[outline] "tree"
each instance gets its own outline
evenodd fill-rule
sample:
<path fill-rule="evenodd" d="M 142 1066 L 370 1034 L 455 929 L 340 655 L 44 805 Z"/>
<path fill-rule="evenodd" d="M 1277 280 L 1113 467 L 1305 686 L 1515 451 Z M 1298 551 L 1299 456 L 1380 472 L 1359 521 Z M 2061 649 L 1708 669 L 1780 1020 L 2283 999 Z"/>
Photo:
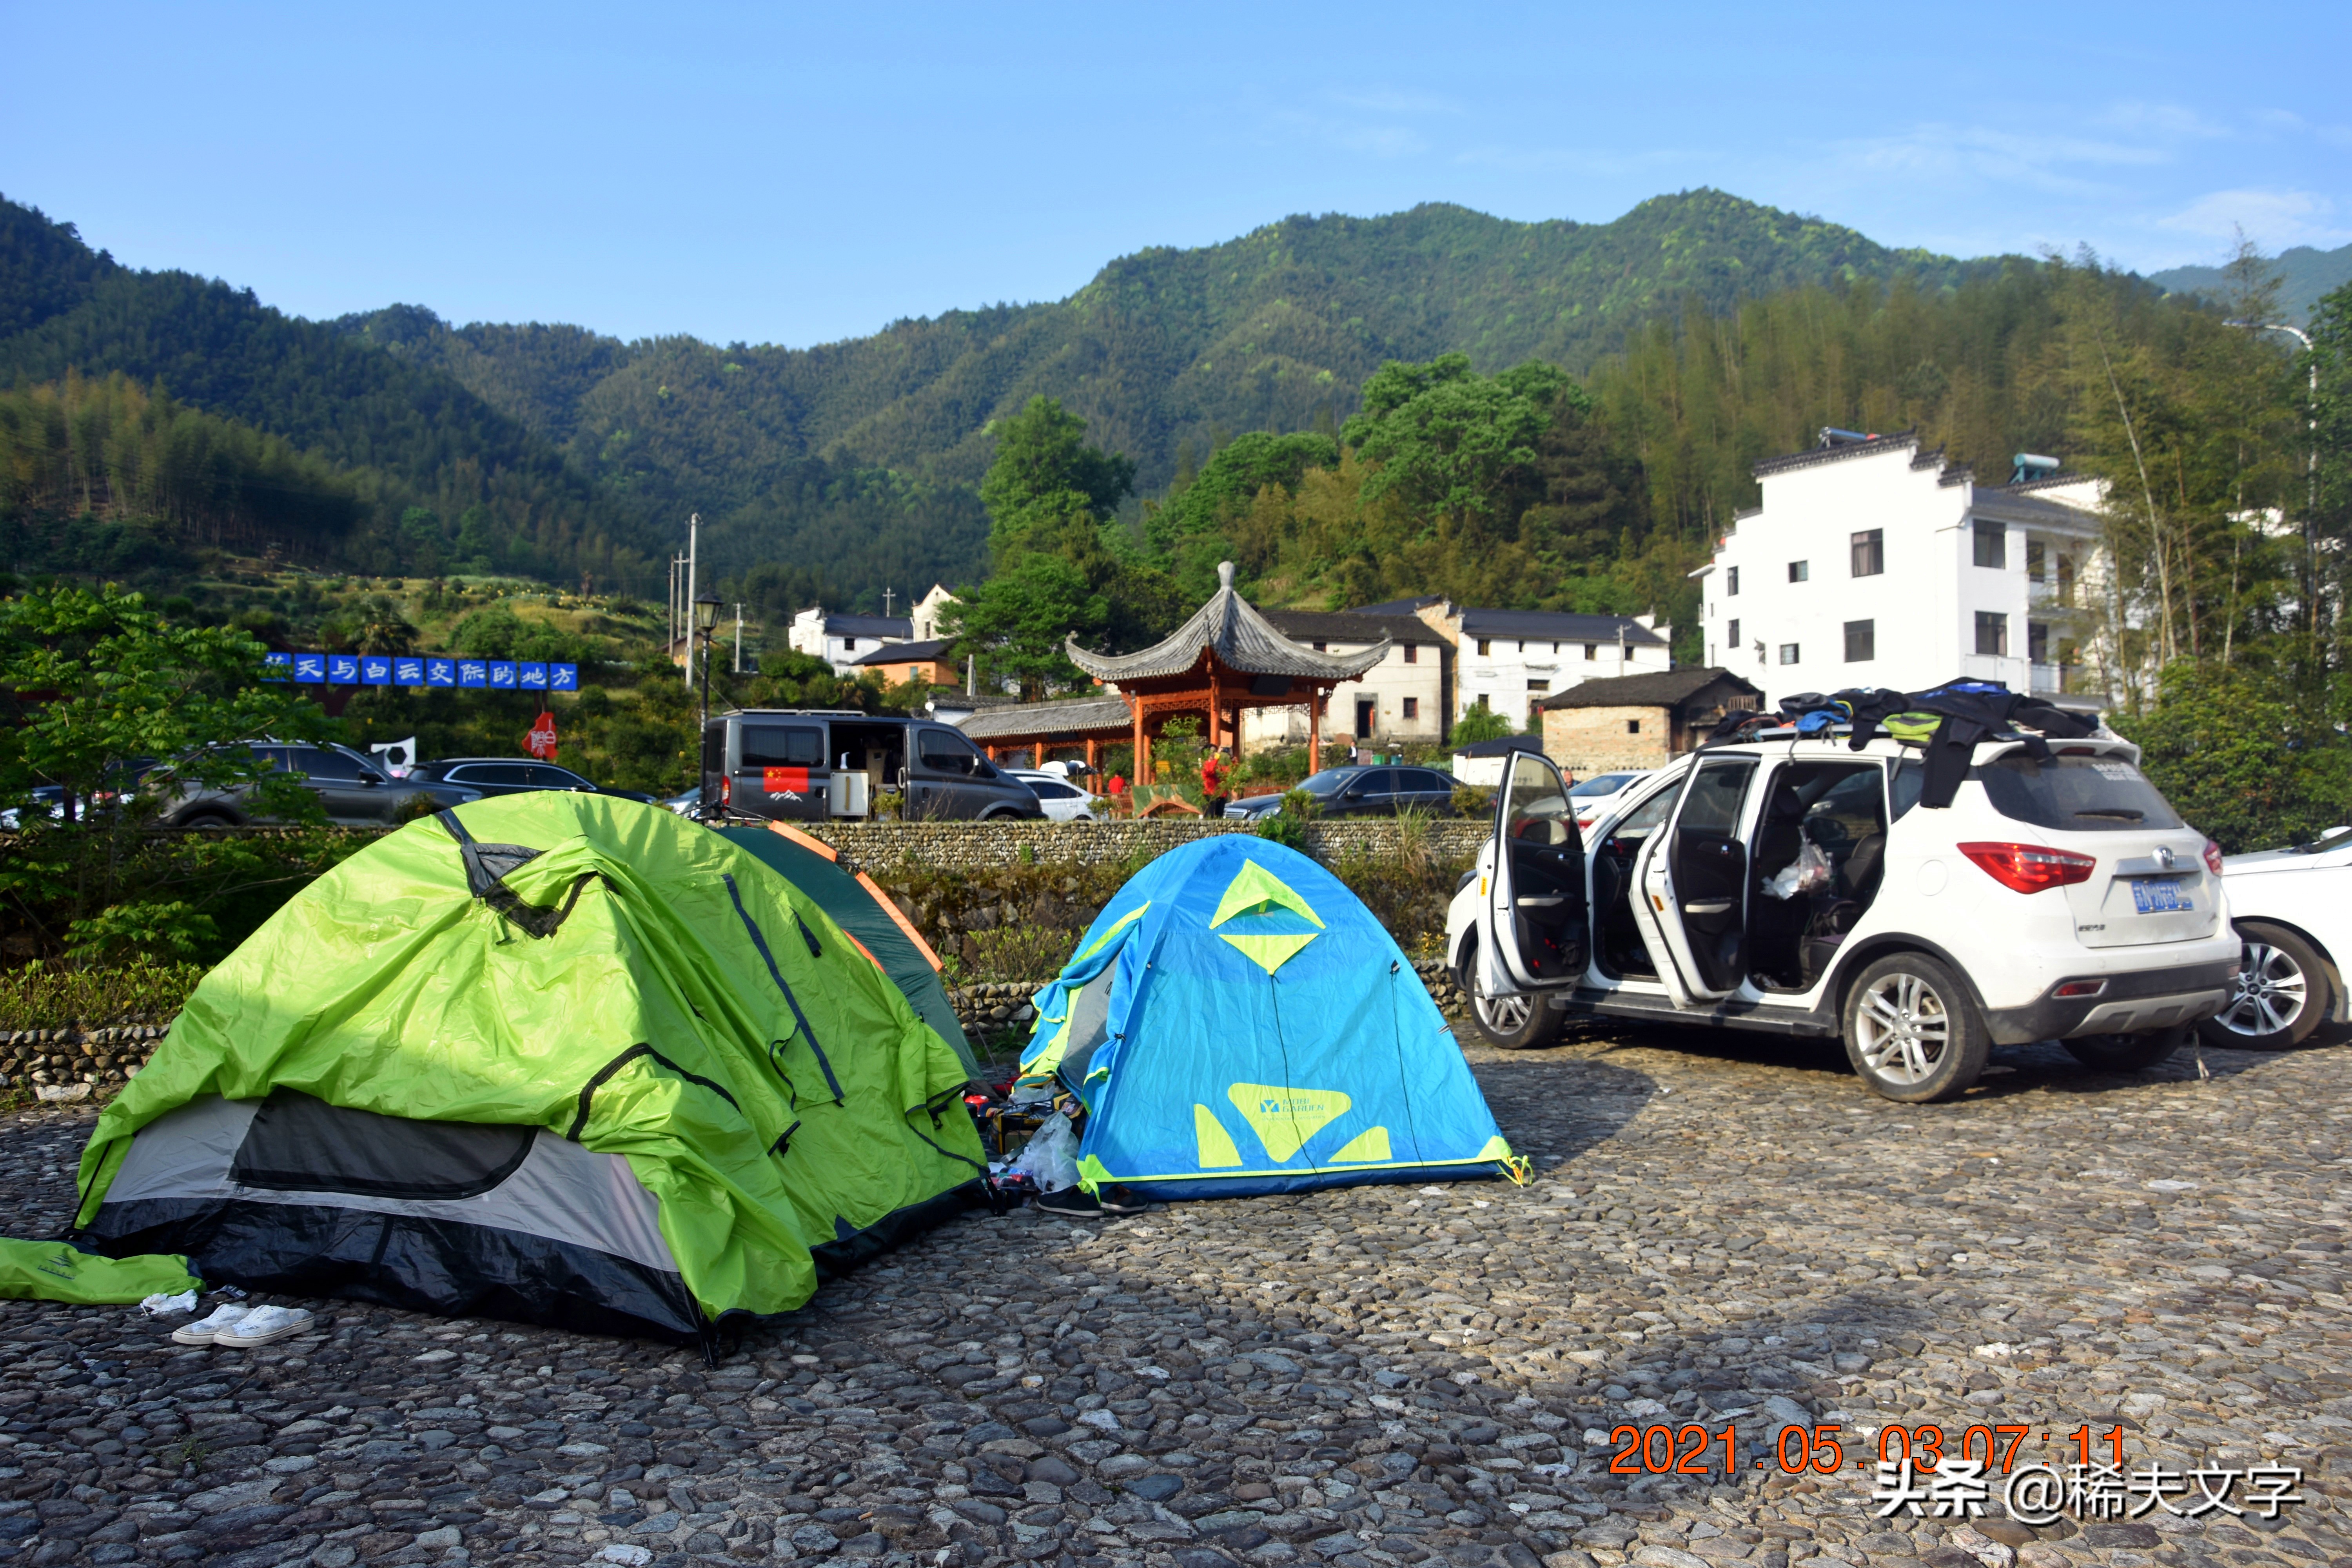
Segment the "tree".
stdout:
<path fill-rule="evenodd" d="M 996 453 L 981 487 L 981 497 L 991 519 L 990 550 L 998 565 L 1040 530 L 1055 531 L 1076 518 L 1108 521 L 1132 488 L 1136 466 L 1131 458 L 1098 448 L 1085 442 L 1086 421 L 1066 411 L 1057 399 L 1037 395 L 1020 413 L 996 423 Z"/>
<path fill-rule="evenodd" d="M 2212 661 L 2183 660 L 2165 668 L 2154 709 L 2142 716 L 2116 714 L 2109 721 L 2119 732 L 2143 748 L 2142 768 L 2187 821 L 2231 853 L 2273 848 L 2305 840 L 2352 815 L 2352 749 L 2327 718 L 2297 706 L 2291 689 L 2273 674 Z"/>
<path fill-rule="evenodd" d="M 1468 708 L 1453 724 L 1451 739 L 1458 746 L 1503 738 L 1518 732 L 1513 722 L 1481 700 Z"/>
<path fill-rule="evenodd" d="M 1476 375 L 1466 354 L 1452 353 L 1423 364 L 1391 361 L 1364 384 L 1362 410 L 1342 426 L 1342 440 L 1378 469 L 1364 489 L 1368 500 L 1393 490 L 1418 512 L 1441 516 L 1458 525 L 1471 521 L 1508 521 L 1523 510 L 1538 482 L 1536 444 L 1552 421 L 1554 403 L 1563 395 L 1590 406 L 1584 395 L 1559 367 L 1532 361 L 1492 377 Z"/>
<path fill-rule="evenodd" d="M 1033 552 L 1019 554 L 1011 565 L 941 609 L 941 626 L 952 639 L 958 657 L 969 651 L 982 659 L 992 675 L 1014 679 L 1026 700 L 1040 700 L 1050 688 L 1081 685 L 1087 678 L 1066 658 L 1063 643 L 1069 635 L 1098 636 L 1112 616 L 1110 599 L 1097 589 L 1080 565 L 1065 554 Z"/>
<path fill-rule="evenodd" d="M 173 784 L 208 790 L 250 785 L 261 813 L 296 821 L 319 819 L 317 797 L 257 758 L 244 742 L 255 737 L 318 738 L 329 728 L 323 714 L 302 690 L 270 677 L 263 646 L 241 629 L 173 626 L 133 595 L 47 584 L 0 602 L 0 806 L 16 811 L 22 837 L 0 867 L 0 894 L 53 943 L 96 951 L 128 945 L 176 957 L 194 953 L 215 934 L 212 916 L 136 875 L 135 840 Z M 35 795 L 44 785 L 58 791 L 55 806 Z"/>

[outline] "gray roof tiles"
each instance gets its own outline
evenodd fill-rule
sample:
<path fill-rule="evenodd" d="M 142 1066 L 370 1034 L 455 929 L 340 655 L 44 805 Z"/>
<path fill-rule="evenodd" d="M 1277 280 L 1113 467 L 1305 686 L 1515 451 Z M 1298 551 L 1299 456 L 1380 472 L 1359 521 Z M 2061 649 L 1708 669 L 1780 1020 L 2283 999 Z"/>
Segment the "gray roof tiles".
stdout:
<path fill-rule="evenodd" d="M 1196 667 L 1204 652 L 1213 649 L 1221 663 L 1240 673 L 1333 682 L 1355 679 L 1382 660 L 1391 644 L 1386 635 L 1370 649 L 1346 655 L 1320 654 L 1285 637 L 1232 587 L 1233 563 L 1225 562 L 1219 566 L 1221 586 L 1205 605 L 1168 637 L 1151 647 L 1129 655 L 1100 655 L 1079 647 L 1073 637 L 1065 645 L 1071 660 L 1099 679 L 1119 682 L 1181 675 Z"/>

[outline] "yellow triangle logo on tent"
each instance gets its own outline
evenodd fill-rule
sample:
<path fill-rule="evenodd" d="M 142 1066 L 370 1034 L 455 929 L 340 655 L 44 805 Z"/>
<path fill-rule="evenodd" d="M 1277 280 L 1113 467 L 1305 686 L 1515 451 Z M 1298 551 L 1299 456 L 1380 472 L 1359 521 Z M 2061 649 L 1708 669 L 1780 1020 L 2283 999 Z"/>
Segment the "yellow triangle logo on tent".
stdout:
<path fill-rule="evenodd" d="M 1198 1163 L 1202 1169 L 1238 1168 L 1243 1164 L 1243 1159 L 1234 1142 L 1212 1110 L 1205 1105 L 1195 1103 L 1194 1115 Z"/>
<path fill-rule="evenodd" d="M 1209 925 L 1213 929 L 1239 914 L 1269 911 L 1275 908 L 1285 908 L 1298 913 L 1319 928 L 1325 925 L 1304 899 L 1255 860 L 1247 860 L 1227 888 Z"/>
<path fill-rule="evenodd" d="M 1370 1163 L 1389 1162 L 1392 1155 L 1388 1130 L 1383 1126 L 1374 1126 L 1353 1139 L 1328 1157 L 1327 1163 Z"/>
<path fill-rule="evenodd" d="M 1274 1163 L 1287 1162 L 1317 1132 L 1350 1109 L 1350 1097 L 1338 1091 L 1237 1082 L 1228 1087 L 1228 1099 L 1257 1135 Z"/>
<path fill-rule="evenodd" d="M 1246 934 L 1221 933 L 1223 940 L 1234 946 L 1257 963 L 1270 975 L 1278 971 L 1290 958 L 1317 938 L 1319 933 L 1309 932 L 1294 934 Z"/>

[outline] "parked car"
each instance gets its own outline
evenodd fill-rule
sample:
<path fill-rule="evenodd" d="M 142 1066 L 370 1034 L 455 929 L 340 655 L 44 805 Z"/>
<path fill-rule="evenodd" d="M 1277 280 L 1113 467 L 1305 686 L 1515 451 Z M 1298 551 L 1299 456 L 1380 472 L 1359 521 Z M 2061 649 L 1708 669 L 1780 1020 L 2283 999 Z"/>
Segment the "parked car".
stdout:
<path fill-rule="evenodd" d="M 761 710 L 712 716 L 704 731 L 700 785 L 705 802 L 715 800 L 722 815 L 797 821 L 870 817 L 885 794 L 900 795 L 902 815 L 911 819 L 1042 819 L 1045 813 L 1035 793 L 990 760 L 959 729 L 926 717 L 872 715 L 856 710 Z"/>
<path fill-rule="evenodd" d="M 155 763 L 153 759 L 139 758 L 122 762 L 109 770 L 104 784 L 91 794 L 76 797 L 73 813 L 78 821 L 121 803 L 127 793 L 135 792 Z M 35 818 L 44 814 L 52 821 L 63 820 L 67 814 L 67 792 L 61 784 L 37 785 L 29 792 Z M 16 831 L 22 820 L 19 807 L 0 810 L 0 831 Z"/>
<path fill-rule="evenodd" d="M 1351 765 L 1324 770 L 1307 777 L 1297 786 L 1318 798 L 1319 814 L 1326 816 L 1391 815 L 1408 808 L 1450 816 L 1454 783 L 1452 775 L 1433 768 L 1392 765 Z M 1224 811 L 1225 817 L 1253 820 L 1279 809 L 1283 795 L 1274 794 L 1230 801 Z"/>
<path fill-rule="evenodd" d="M 1027 784 L 1038 800 L 1046 818 L 1055 821 L 1094 821 L 1101 815 L 1103 800 L 1062 776 L 1040 770 L 1007 769 L 1007 775 Z"/>
<path fill-rule="evenodd" d="M 2340 958 L 2352 953 L 2352 826 L 2337 826 L 2310 842 L 2282 849 L 2227 857 L 2221 861 L 2233 926 L 2242 944 L 2240 973 L 2221 1010 L 2200 1026 L 2205 1042 L 2221 1047 L 2274 1049 L 2302 1044 L 2325 1020 L 2347 1021 L 2347 992 Z"/>
<path fill-rule="evenodd" d="M 656 798 L 649 794 L 603 787 L 571 771 L 547 762 L 502 758 L 453 758 L 417 763 L 409 768 L 408 778 L 422 782 L 436 782 L 473 789 L 487 796 L 551 791 L 594 793 L 649 803 Z"/>
<path fill-rule="evenodd" d="M 1853 754 L 1842 735 L 1826 743 L 1784 738 L 1706 748 L 1638 782 L 1582 835 L 1556 767 L 1534 752 L 1507 758 L 1491 837 L 1449 909 L 1447 955 L 1483 1038 L 1508 1049 L 1550 1042 L 1568 1016 L 1602 1016 L 1842 1039 L 1857 1074 L 1881 1096 L 1914 1103 L 1952 1099 L 1977 1080 L 1992 1045 L 2056 1039 L 2089 1066 L 2126 1071 L 2161 1063 L 2231 997 L 2240 943 L 2229 927 L 2219 850 L 2186 825 L 2137 768 L 2137 748 L 2120 741 L 2064 742 L 2041 761 L 2019 740 L 1983 742 L 1948 808 L 1922 807 L 1923 763 L 1885 738 Z"/>
<path fill-rule="evenodd" d="M 698 816 L 702 793 L 698 785 L 663 799 L 658 803 L 666 809 L 682 816 L 692 817 Z"/>
<path fill-rule="evenodd" d="M 1646 770 L 1601 773 L 1576 783 L 1569 788 L 1569 795 L 1575 807 L 1579 828 L 1585 829 L 1627 789 L 1648 773 Z"/>
<path fill-rule="evenodd" d="M 320 799 L 329 819 L 341 824 L 363 825 L 401 821 L 420 809 L 441 809 L 482 798 L 480 790 L 424 780 L 393 780 L 365 755 L 338 744 L 289 743 L 269 741 L 250 742 L 255 756 L 297 774 Z M 259 819 L 249 806 L 250 784 L 218 790 L 182 784 L 164 797 L 161 819 L 168 826 L 198 828 L 244 826 Z"/>

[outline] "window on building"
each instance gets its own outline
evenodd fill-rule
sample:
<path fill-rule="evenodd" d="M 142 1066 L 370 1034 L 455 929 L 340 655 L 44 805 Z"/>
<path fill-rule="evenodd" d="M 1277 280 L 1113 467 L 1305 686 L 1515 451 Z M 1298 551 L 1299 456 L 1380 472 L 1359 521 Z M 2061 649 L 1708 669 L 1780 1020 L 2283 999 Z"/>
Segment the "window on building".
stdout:
<path fill-rule="evenodd" d="M 1884 530 L 1855 531 L 1851 536 L 1851 575 L 1860 577 L 1881 574 L 1885 572 L 1883 538 Z"/>
<path fill-rule="evenodd" d="M 1726 596 L 1736 596 L 1740 593 L 1739 581 L 1739 568 L 1736 565 L 1726 568 Z"/>
<path fill-rule="evenodd" d="M 2030 580 L 2037 584 L 2045 581 L 2046 561 L 2046 552 L 2044 544 L 2040 541 L 2028 540 L 2026 546 L 2026 572 Z"/>
<path fill-rule="evenodd" d="M 1844 655 L 1846 662 L 1872 661 L 1874 658 L 1874 620 L 1850 621 L 1843 624 Z"/>
<path fill-rule="evenodd" d="M 1557 656 L 1560 651 L 1561 646 L 1559 642 L 1555 641 L 1552 646 L 1552 653 Z"/>
<path fill-rule="evenodd" d="M 1809 582 L 1810 571 L 1810 561 L 1795 561 L 1788 563 L 1788 579 L 1791 584 Z"/>
<path fill-rule="evenodd" d="M 1588 661 L 1597 659 L 1598 648 L 1597 644 L 1588 643 L 1583 646 L 1583 658 Z"/>
<path fill-rule="evenodd" d="M 1418 645 L 1407 643 L 1403 648 L 1403 662 L 1407 664 L 1418 664 Z"/>
<path fill-rule="evenodd" d="M 1740 620 L 1733 617 L 1727 622 L 1727 646 L 1735 651 L 1740 647 Z"/>
<path fill-rule="evenodd" d="M 1973 524 L 1974 565 L 1983 568 L 2006 569 L 2006 527 L 1997 522 L 1979 520 Z"/>
<path fill-rule="evenodd" d="M 855 651 L 857 646 L 857 640 L 854 637 L 844 638 L 844 648 L 845 652 Z"/>
<path fill-rule="evenodd" d="M 1326 642 L 1318 640 L 1312 644 L 1314 650 L 1319 652 L 1328 652 L 1328 646 Z"/>
<path fill-rule="evenodd" d="M 1528 682 L 1528 689 L 1531 692 L 1545 692 L 1549 690 L 1550 683 L 1548 679 L 1541 679 L 1530 678 Z"/>
<path fill-rule="evenodd" d="M 1800 663 L 1800 645 L 1794 643 L 1780 645 L 1779 651 L 1779 663 L 1783 666 L 1793 666 Z"/>
<path fill-rule="evenodd" d="M 1981 656 L 2005 657 L 2008 652 L 2008 618 L 2006 613 L 1979 611 L 1975 614 L 1976 652 Z"/>
<path fill-rule="evenodd" d="M 1478 655 L 1485 657 L 1491 655 L 1491 639 L 1482 637 L 1477 640 L 1476 647 Z"/>
<path fill-rule="evenodd" d="M 1402 718 L 1407 721 L 1418 720 L 1418 697 L 1406 697 L 1402 700 Z"/>
<path fill-rule="evenodd" d="M 1639 734 L 1641 731 L 1641 721 L 1637 719 L 1631 719 L 1626 721 L 1628 734 Z"/>
<path fill-rule="evenodd" d="M 2028 622 L 2028 658 L 2031 662 L 2036 664 L 2049 664 L 2049 626 L 2043 623 Z"/>
<path fill-rule="evenodd" d="M 1517 651 L 1523 654 L 1527 651 L 1527 641 L 1524 639 L 1519 639 L 1517 646 Z"/>

